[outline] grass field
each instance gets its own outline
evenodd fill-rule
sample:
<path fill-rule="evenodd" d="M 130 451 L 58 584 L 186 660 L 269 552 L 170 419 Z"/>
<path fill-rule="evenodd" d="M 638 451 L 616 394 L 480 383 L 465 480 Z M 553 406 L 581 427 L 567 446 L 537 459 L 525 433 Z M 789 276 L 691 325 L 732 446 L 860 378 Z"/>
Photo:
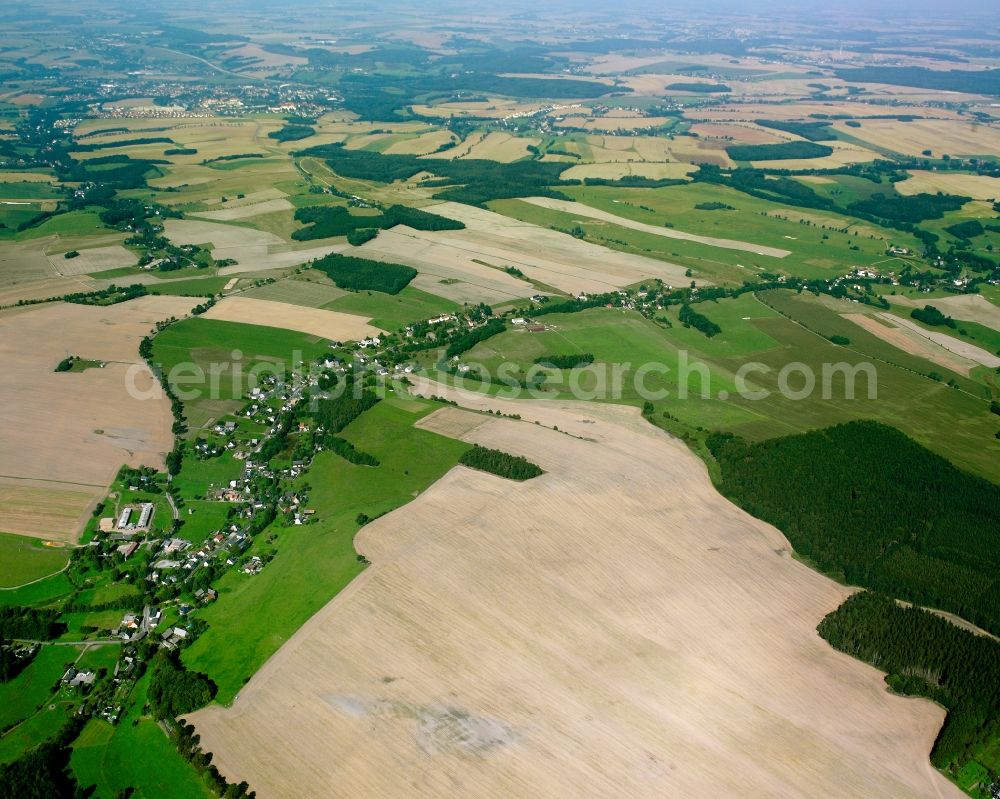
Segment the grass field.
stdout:
<path fill-rule="evenodd" d="M 485 365 L 494 375 L 499 364 L 510 360 L 526 371 L 537 357 L 549 354 L 594 353 L 597 364 L 627 364 L 618 401 L 641 406 L 644 398 L 635 385 L 636 372 L 643 363 L 663 364 L 670 369 L 664 374 L 650 372 L 644 380 L 646 391 L 669 393 L 653 399 L 657 418 L 665 410 L 684 426 L 679 430 L 696 437 L 700 428 L 728 430 L 752 439 L 770 438 L 859 418 L 873 418 L 897 427 L 961 467 L 995 480 L 1000 476 L 1000 465 L 988 451 L 996 426 L 988 410 L 986 389 L 980 382 L 954 375 L 958 389 L 926 376 L 940 367 L 897 349 L 861 329 L 816 298 L 784 292 L 768 292 L 766 305 L 752 296 L 696 305 L 698 311 L 719 324 L 724 331 L 710 340 L 694 330 L 680 327 L 674 311 L 667 313 L 674 326 L 666 329 L 629 311 L 597 309 L 575 314 L 543 317 L 550 330 L 533 334 L 512 330 L 486 341 L 464 355 L 463 363 Z M 868 399 L 867 379 L 862 373 L 856 380 L 855 399 L 846 398 L 843 375 L 831 377 L 829 398 L 821 398 L 823 364 L 872 363 L 876 371 L 877 397 Z M 817 389 L 807 400 L 797 400 L 781 395 L 779 373 L 790 362 L 800 362 L 816 376 Z M 749 361 L 761 366 L 747 375 L 747 390 L 770 392 L 765 398 L 753 399 L 735 392 L 734 374 Z M 686 382 L 690 392 L 686 400 L 679 397 L 682 350 L 690 363 L 703 363 L 707 369 L 707 384 L 697 370 L 690 370 Z M 568 376 L 562 372 L 551 396 L 570 398 Z M 824 337 L 839 334 L 849 337 L 850 347 L 838 347 Z M 802 377 L 787 380 L 793 392 L 802 386 Z M 580 383 L 585 390 L 592 386 L 585 377 Z M 468 380 L 466 387 L 478 387 L 480 383 Z M 485 390 L 495 394 L 502 388 L 494 386 Z M 778 315 L 769 305 L 793 318 Z"/>
<path fill-rule="evenodd" d="M 324 305 L 328 309 L 371 317 L 370 323 L 387 331 L 394 332 L 410 323 L 459 310 L 461 306 L 447 299 L 408 286 L 394 296 L 378 292 L 358 292 L 346 294 Z"/>
<path fill-rule="evenodd" d="M 258 575 L 250 576 L 232 570 L 215 584 L 220 594 L 218 601 L 199 614 L 210 626 L 182 656 L 188 667 L 208 673 L 219 685 L 218 701 L 227 705 L 253 673 L 315 612 L 364 569 L 352 546 L 359 512 L 374 518 L 409 501 L 455 465 L 467 445 L 413 427 L 413 423 L 439 406 L 435 403 L 398 402 L 388 398 L 349 425 L 341 435 L 381 460 L 378 467 L 355 466 L 329 452 L 321 453 L 300 483 L 312 486 L 308 505 L 316 510 L 318 524 L 271 528 L 275 543 L 268 545 L 260 537 L 254 544 L 256 551 L 272 550 L 276 556 Z"/>
<path fill-rule="evenodd" d="M 809 278 L 828 278 L 848 272 L 855 265 L 873 265 L 883 260 L 887 241 L 913 246 L 908 235 L 884 231 L 866 223 L 816 211 L 803 210 L 755 198 L 728 188 L 700 183 L 656 189 L 625 189 L 618 187 L 567 187 L 562 190 L 582 203 L 614 215 L 656 226 L 672 225 L 679 231 L 709 237 L 735 239 L 792 252 L 787 258 L 776 258 L 724 249 L 690 241 L 672 239 L 585 216 L 543 208 L 516 199 L 490 202 L 491 209 L 521 220 L 566 230 L 581 226 L 589 240 L 617 249 L 671 261 L 691 268 L 697 276 L 717 282 L 744 282 L 765 271 Z M 711 202 L 726 204 L 737 210 L 699 210 L 694 205 Z M 837 232 L 836 228 L 848 228 L 848 233 Z"/>
<path fill-rule="evenodd" d="M 92 796 L 96 799 L 113 799 L 128 787 L 136 789 L 132 796 L 147 799 L 209 799 L 214 795 L 203 778 L 179 755 L 173 743 L 153 719 L 142 712 L 149 680 L 148 675 L 139 681 L 130 698 L 132 706 L 115 727 L 100 719 L 92 719 L 75 742 L 70 764 L 75 777 L 83 788 L 96 786 Z"/>
<path fill-rule="evenodd" d="M 156 337 L 154 345 L 154 359 L 168 373 L 179 364 L 195 364 L 207 374 L 213 364 L 219 365 L 219 396 L 204 399 L 232 399 L 241 395 L 248 382 L 248 372 L 256 366 L 279 365 L 282 370 L 292 368 L 294 359 L 311 360 L 328 351 L 328 343 L 306 334 L 255 325 L 198 318 L 193 318 L 172 325 Z M 191 389 L 208 388 L 208 380 L 188 383 Z M 243 375 L 239 374 L 234 364 L 242 364 Z"/>
<path fill-rule="evenodd" d="M 5 533 L 0 533 L 0 587 L 14 587 L 45 577 L 58 571 L 67 563 L 69 555 L 68 550 L 46 546 L 38 539 Z"/>
<path fill-rule="evenodd" d="M 13 590 L 0 590 L 0 606 L 29 605 L 45 606 L 54 604 L 70 595 L 73 590 L 73 586 L 63 572 L 43 579 L 38 582 Z"/>
<path fill-rule="evenodd" d="M 72 647 L 52 646 L 43 646 L 31 664 L 12 681 L 0 684 L 0 729 L 4 729 L 32 715 L 53 696 L 55 687 L 69 664 L 76 660 L 80 651 Z"/>
<path fill-rule="evenodd" d="M 172 280 L 147 284 L 147 289 L 150 293 L 166 295 L 199 296 L 211 296 L 220 292 L 230 279 L 226 277 L 205 276 L 207 277 L 178 280 Z"/>

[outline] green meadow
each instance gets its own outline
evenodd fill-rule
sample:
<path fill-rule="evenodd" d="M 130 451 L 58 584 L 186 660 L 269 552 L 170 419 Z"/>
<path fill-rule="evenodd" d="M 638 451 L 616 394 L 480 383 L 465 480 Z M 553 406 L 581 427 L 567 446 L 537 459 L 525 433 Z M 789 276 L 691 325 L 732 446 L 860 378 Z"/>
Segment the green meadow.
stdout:
<path fill-rule="evenodd" d="M 174 744 L 153 718 L 143 714 L 149 679 L 148 675 L 138 681 L 130 697 L 131 707 L 114 727 L 102 719 L 91 719 L 73 744 L 70 767 L 82 788 L 96 787 L 91 795 L 96 799 L 115 799 L 124 789 L 133 788 L 132 796 L 144 799 L 208 799 L 215 795 L 206 782 L 177 751 Z"/>
<path fill-rule="evenodd" d="M 541 317 L 551 329 L 539 334 L 513 329 L 478 345 L 461 358 L 464 364 L 483 364 L 493 375 L 502 362 L 513 361 L 521 371 L 515 376 L 525 379 L 536 358 L 546 355 L 593 353 L 596 364 L 577 373 L 582 389 L 594 387 L 586 372 L 604 365 L 624 364 L 620 394 L 610 400 L 642 406 L 646 396 L 653 400 L 655 419 L 672 419 L 693 435 L 708 429 L 731 431 L 754 441 L 864 418 L 872 418 L 897 427 L 961 467 L 997 481 L 1000 476 L 1000 465 L 988 450 L 997 424 L 988 409 L 988 395 L 982 383 L 948 372 L 958 388 L 928 376 L 941 368 L 901 351 L 871 335 L 827 305 L 828 299 L 775 290 L 764 294 L 764 302 L 749 294 L 735 300 L 700 303 L 695 308 L 724 329 L 713 339 L 681 326 L 673 309 L 664 314 L 673 327 L 642 318 L 638 313 L 615 309 L 594 309 L 579 313 Z M 831 365 L 870 363 L 874 371 L 876 396 L 869 399 L 867 373 L 859 372 L 854 380 L 854 398 L 848 398 L 846 376 Z M 789 397 L 782 394 L 781 370 L 795 361 L 816 377 L 816 390 L 807 398 L 793 398 L 805 385 L 805 379 L 797 370 L 786 374 Z M 551 372 L 547 397 L 572 397 L 568 372 Z M 664 374 L 656 371 L 645 374 L 645 394 L 636 388 L 636 372 L 645 363 L 664 364 L 671 370 Z M 759 365 L 746 374 L 746 392 L 736 392 L 736 372 L 751 362 Z M 842 334 L 851 340 L 848 346 L 834 345 L 829 337 Z M 824 366 L 828 371 L 828 398 L 822 396 Z M 494 385 L 482 389 L 490 393 L 507 392 L 506 387 Z M 463 379 L 465 387 L 482 388 L 477 380 Z M 682 352 L 688 363 L 704 365 L 681 369 Z M 752 400 L 747 394 L 767 391 L 767 396 Z M 856 304 L 846 304 L 842 311 L 859 309 Z M 687 387 L 687 398 L 681 397 L 681 386 Z"/>
<path fill-rule="evenodd" d="M 39 539 L 6 533 L 0 533 L 0 588 L 15 587 L 40 579 L 57 572 L 66 565 L 69 555 L 67 550 L 44 546 Z"/>
<path fill-rule="evenodd" d="M 298 628 L 365 568 L 353 547 L 359 513 L 374 518 L 410 501 L 456 464 L 468 445 L 413 427 L 413 423 L 440 406 L 429 402 L 398 401 L 389 397 L 351 423 L 340 435 L 380 460 L 379 467 L 356 466 L 330 452 L 321 452 L 298 484 L 300 489 L 309 486 L 308 507 L 316 511 L 317 522 L 299 526 L 273 526 L 255 539 L 252 551 L 263 556 L 274 555 L 260 573 L 250 576 L 232 569 L 216 582 L 219 599 L 198 613 L 210 626 L 182 655 L 187 667 L 207 673 L 219 686 L 218 702 L 229 704 L 245 683 Z"/>

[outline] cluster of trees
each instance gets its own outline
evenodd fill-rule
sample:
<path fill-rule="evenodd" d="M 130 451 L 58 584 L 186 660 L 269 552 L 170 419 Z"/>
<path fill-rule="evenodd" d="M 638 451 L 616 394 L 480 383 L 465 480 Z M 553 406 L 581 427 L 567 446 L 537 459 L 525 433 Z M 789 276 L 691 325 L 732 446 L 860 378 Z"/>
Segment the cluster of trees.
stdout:
<path fill-rule="evenodd" d="M 756 144 L 732 145 L 727 147 L 726 151 L 730 158 L 737 161 L 754 161 L 819 158 L 831 155 L 833 151 L 831 147 L 811 141 L 791 141 L 772 144 Z"/>
<path fill-rule="evenodd" d="M 0 639 L 51 640 L 57 637 L 66 631 L 66 625 L 59 621 L 59 611 L 51 609 L 39 609 L 16 606 L 0 607 Z"/>
<path fill-rule="evenodd" d="M 902 607 L 890 597 L 866 590 L 854 595 L 821 622 L 817 632 L 833 646 L 886 672 L 886 682 L 896 693 L 927 697 L 945 706 L 949 712 L 930 756 L 934 765 L 942 769 L 957 769 L 974 756 L 979 748 L 1000 734 L 1000 643 L 962 629 L 938 616 L 915 607 Z"/>
<path fill-rule="evenodd" d="M 374 392 L 365 390 L 358 397 L 350 396 L 349 391 L 345 391 L 340 397 L 318 400 L 315 416 L 318 423 L 322 425 L 326 434 L 335 434 L 340 432 L 355 419 L 378 403 L 379 399 Z"/>
<path fill-rule="evenodd" d="M 173 718 L 193 711 L 208 704 L 214 697 L 217 691 L 217 686 L 207 675 L 187 670 L 181 662 L 176 652 L 159 651 L 154 658 L 147 697 L 157 719 Z"/>
<path fill-rule="evenodd" d="M 35 658 L 33 655 L 17 656 L 14 645 L 10 645 L 0 636 L 0 683 L 6 683 L 18 676 L 31 662 Z"/>
<path fill-rule="evenodd" d="M 559 369 L 570 369 L 579 368 L 588 365 L 594 361 L 594 355 L 590 353 L 583 353 L 572 355 L 549 355 L 541 356 L 535 359 L 534 363 L 553 367 Z"/>
<path fill-rule="evenodd" d="M 692 308 L 689 304 L 684 303 L 679 312 L 679 319 L 685 327 L 692 327 L 698 330 L 709 338 L 713 337 L 722 331 L 720 326 Z"/>
<path fill-rule="evenodd" d="M 146 295 L 148 291 L 145 285 L 141 284 L 119 287 L 112 284 L 107 288 L 90 292 L 80 292 L 64 295 L 61 299 L 66 302 L 79 304 L 104 306 L 116 304 Z"/>
<path fill-rule="evenodd" d="M 198 153 L 197 148 L 179 147 L 177 148 L 172 148 L 164 150 L 164 155 L 169 156 L 173 156 L 194 155 Z"/>
<path fill-rule="evenodd" d="M 194 725 L 186 724 L 171 728 L 171 736 L 175 743 L 178 751 L 194 768 L 200 774 L 206 774 L 217 795 L 226 799 L 252 799 L 256 796 L 255 792 L 251 791 L 247 782 L 229 783 L 212 763 L 213 754 L 202 749 L 200 736 L 196 733 Z"/>
<path fill-rule="evenodd" d="M 417 274 L 417 270 L 405 265 L 387 262 L 383 262 L 332 253 L 313 262 L 311 267 L 321 271 L 331 278 L 338 287 L 354 291 L 377 291 L 389 294 L 398 294 Z"/>
<path fill-rule="evenodd" d="M 388 183 L 398 180 L 405 180 L 430 169 L 441 179 L 426 182 L 422 185 L 442 187 L 434 197 L 481 206 L 490 200 L 530 196 L 546 196 L 564 199 L 569 198 L 549 187 L 560 185 L 578 185 L 578 181 L 562 181 L 559 176 L 565 168 L 564 163 L 527 160 L 508 163 L 479 159 L 442 159 L 431 162 L 413 155 L 385 154 L 362 150 L 348 150 L 341 145 L 322 145 L 298 153 L 324 159 L 334 172 L 344 177 L 371 180 Z"/>
<path fill-rule="evenodd" d="M 505 478 L 522 481 L 544 474 L 541 468 L 522 457 L 477 445 L 475 445 L 461 456 L 459 462 L 468 467 L 488 472 Z"/>
<path fill-rule="evenodd" d="M 986 231 L 983 225 L 979 220 L 972 219 L 950 225 L 945 228 L 946 231 L 955 237 L 961 239 L 970 239 L 983 234 Z"/>
<path fill-rule="evenodd" d="M 931 305 L 925 305 L 922 309 L 918 308 L 911 311 L 911 318 L 915 319 L 925 324 L 932 326 L 946 326 L 952 328 L 956 328 L 956 322 L 950 317 L 945 315 L 937 308 Z"/>
<path fill-rule="evenodd" d="M 693 82 L 678 82 L 666 86 L 666 90 L 671 91 L 680 91 L 698 93 L 730 93 L 732 88 L 727 85 L 715 83 Z"/>
<path fill-rule="evenodd" d="M 833 140 L 837 138 L 836 132 L 825 121 L 799 121 L 777 120 L 757 120 L 757 124 L 763 127 L 788 132 L 814 142 Z"/>
<path fill-rule="evenodd" d="M 307 226 L 292 233 L 292 238 L 299 240 L 310 240 L 345 235 L 350 236 L 361 231 L 373 231 L 367 238 L 373 238 L 377 229 L 387 229 L 399 224 L 422 230 L 456 230 L 465 228 L 464 223 L 422 210 L 396 204 L 390 207 L 380 214 L 363 216 L 351 214 L 348 209 L 342 206 L 310 206 L 299 208 L 293 217 Z"/>
<path fill-rule="evenodd" d="M 84 725 L 82 719 L 70 722 L 52 739 L 29 751 L 13 762 L 0 767 L 0 799 L 52 799 L 56 797 L 74 797 L 79 795 L 79 787 L 69 767 L 71 752 L 70 745 Z"/>
<path fill-rule="evenodd" d="M 735 210 L 735 208 L 727 203 L 719 202 L 701 202 L 695 204 L 694 208 L 698 210 L 706 210 L 710 211 L 721 210 Z"/>
<path fill-rule="evenodd" d="M 378 459 L 368 453 L 358 450 L 350 441 L 332 434 L 328 433 L 322 437 L 322 445 L 324 449 L 328 449 L 351 463 L 357 465 L 376 466 L 380 465 Z"/>
<path fill-rule="evenodd" d="M 452 339 L 446 349 L 446 354 L 449 358 L 463 353 L 473 348 L 477 344 L 503 332 L 507 327 L 502 319 L 492 319 L 484 325 L 467 331 Z"/>
<path fill-rule="evenodd" d="M 993 632 L 1000 632 L 1000 593 L 996 577 L 1000 568 L 1000 486 L 964 472 L 895 429 L 872 421 L 858 421 L 799 435 L 753 443 L 725 434 L 712 434 L 705 443 L 720 465 L 722 491 L 752 514 L 782 529 L 797 551 L 811 559 L 822 571 L 842 575 L 847 582 L 881 591 L 921 604 L 953 612 Z"/>
<path fill-rule="evenodd" d="M 297 141 L 307 138 L 315 134 L 315 129 L 309 125 L 290 123 L 286 123 L 280 130 L 268 132 L 268 137 L 280 142 Z"/>

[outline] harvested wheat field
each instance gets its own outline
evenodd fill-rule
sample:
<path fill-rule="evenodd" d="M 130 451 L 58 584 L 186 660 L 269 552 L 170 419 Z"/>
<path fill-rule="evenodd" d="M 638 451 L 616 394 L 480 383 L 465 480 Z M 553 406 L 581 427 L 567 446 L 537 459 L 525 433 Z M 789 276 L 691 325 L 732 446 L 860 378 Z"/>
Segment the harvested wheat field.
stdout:
<path fill-rule="evenodd" d="M 99 307 L 57 303 L 0 313 L 0 404 L 5 409 L 0 422 L 0 476 L 4 481 L 3 499 L 0 503 L 0 529 L 32 536 L 72 541 L 80 529 L 76 521 L 89 504 L 103 495 L 121 464 L 163 466 L 163 457 L 173 444 L 171 408 L 137 351 L 140 339 L 160 320 L 187 313 L 197 300 L 179 297 L 149 296 L 108 307 Z M 54 373 L 55 365 L 69 354 L 107 362 L 105 367 L 76 372 Z M 48 492 L 48 501 L 42 504 L 38 498 L 40 489 Z M 129 394 L 129 384 L 135 387 L 137 399 Z"/>
<path fill-rule="evenodd" d="M 62 253 L 48 255 L 49 262 L 55 272 L 65 276 L 76 276 L 102 272 L 136 265 L 138 260 L 135 254 L 120 244 L 112 245 L 79 250 L 79 256 L 67 260 Z"/>
<path fill-rule="evenodd" d="M 380 329 L 368 324 L 369 318 L 352 314 L 269 300 L 240 296 L 231 296 L 221 300 L 203 314 L 202 318 L 259 325 L 297 331 L 311 335 L 334 340 L 357 340 L 382 333 Z"/>
<path fill-rule="evenodd" d="M 952 315 L 955 319 L 977 322 L 1000 332 L 1000 308 L 979 294 L 968 294 L 932 299 L 921 299 L 896 296 L 890 298 L 892 302 L 911 307 L 923 307 L 929 303 L 938 308 L 947 315 Z"/>
<path fill-rule="evenodd" d="M 237 264 L 219 269 L 218 274 L 223 276 L 247 272 L 270 270 L 296 266 L 318 257 L 346 248 L 347 244 L 317 245 L 296 249 L 275 234 L 248 227 L 225 224 L 220 222 L 189 219 L 166 219 L 165 224 L 165 234 L 175 244 L 210 244 L 213 258 L 218 260 L 230 258 L 236 260 Z"/>
<path fill-rule="evenodd" d="M 975 363 L 968 359 L 958 356 L 926 336 L 911 329 L 900 324 L 904 320 L 887 314 L 884 321 L 879 321 L 884 315 L 876 317 L 860 313 L 850 313 L 842 315 L 884 341 L 908 353 L 924 358 L 929 361 L 959 374 L 968 376 Z"/>
<path fill-rule="evenodd" d="M 720 248 L 736 250 L 778 258 L 783 258 L 791 254 L 790 251 L 742 241 L 702 236 L 664 227 L 644 223 L 620 216 L 577 202 L 544 197 L 530 197 L 523 200 L 524 202 L 586 218 L 602 220 L 624 227 L 668 238 L 686 240 Z"/>
<path fill-rule="evenodd" d="M 543 466 L 547 474 L 521 484 L 458 466 L 408 505 L 362 528 L 356 545 L 373 565 L 316 615 L 251 679 L 229 710 L 215 705 L 190 716 L 219 769 L 231 780 L 247 779 L 259 796 L 558 797 L 822 797 L 837 799 L 962 796 L 926 759 L 945 713 L 933 703 L 890 695 L 879 672 L 828 647 L 814 632 L 818 621 L 841 603 L 849 591 L 794 560 L 781 533 L 737 509 L 715 491 L 701 462 L 680 443 L 644 423 L 635 409 L 552 402 L 518 403 L 479 398 L 420 380 L 418 390 L 522 415 L 522 422 L 444 408 L 421 422 L 426 428 L 523 455 Z"/>
<path fill-rule="evenodd" d="M 527 278 L 567 293 L 583 292 L 600 293 L 656 277 L 670 284 L 684 280 L 684 267 L 641 256 L 615 251 L 577 239 L 572 236 L 471 206 L 448 202 L 429 207 L 434 213 L 460 220 L 467 226 L 463 231 L 418 231 L 402 226 L 384 232 L 357 250 L 362 255 L 411 264 L 422 271 L 444 277 L 442 266 L 456 272 L 455 276 L 473 284 L 486 279 L 492 282 L 509 276 L 498 270 L 511 265 L 521 270 Z M 513 283 L 510 299 L 536 293 L 528 283 L 511 279 Z"/>
<path fill-rule="evenodd" d="M 324 280 L 328 280 L 325 275 L 310 270 L 305 273 L 244 291 L 243 296 L 257 299 L 268 300 L 315 308 L 323 306 L 350 292 L 338 288 L 331 282 L 322 282 L 319 278 L 313 279 L 312 272 Z"/>
<path fill-rule="evenodd" d="M 638 176 L 653 179 L 662 179 L 666 178 L 679 179 L 685 178 L 696 169 L 691 164 L 676 162 L 608 162 L 604 163 L 584 164 L 573 165 L 559 176 L 565 180 L 583 180 L 587 178 L 600 178 L 614 180 L 627 176 Z"/>
<path fill-rule="evenodd" d="M 251 218 L 262 215 L 282 211 L 293 210 L 294 206 L 285 198 L 275 198 L 251 204 L 245 204 L 237 206 L 227 206 L 217 210 L 192 212 L 188 215 L 199 218 L 217 221 L 230 221 Z"/>

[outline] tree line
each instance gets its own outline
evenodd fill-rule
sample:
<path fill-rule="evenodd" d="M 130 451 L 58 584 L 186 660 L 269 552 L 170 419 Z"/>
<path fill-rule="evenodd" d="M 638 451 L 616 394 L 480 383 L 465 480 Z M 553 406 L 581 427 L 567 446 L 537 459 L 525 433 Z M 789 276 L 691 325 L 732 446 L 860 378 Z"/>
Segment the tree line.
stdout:
<path fill-rule="evenodd" d="M 849 583 L 885 592 L 919 604 L 947 610 L 995 633 L 1000 631 L 1000 486 L 962 471 L 897 430 L 873 421 L 856 421 L 825 429 L 751 444 L 730 434 L 712 434 L 705 442 L 721 468 L 721 491 L 752 514 L 782 529 L 796 550 L 826 572 L 841 575 Z"/>
<path fill-rule="evenodd" d="M 543 470 L 535 464 L 520 456 L 516 456 L 502 451 L 488 448 L 476 444 L 460 456 L 459 462 L 468 467 L 488 472 L 512 480 L 523 481 L 543 474 Z"/>
<path fill-rule="evenodd" d="M 896 693 L 926 697 L 946 707 L 949 713 L 932 749 L 931 759 L 935 766 L 953 773 L 976 755 L 985 744 L 1000 737 L 1000 643 L 960 628 L 938 616 L 916 607 L 904 607 L 884 594 L 865 591 L 854 595 L 820 623 L 818 633 L 833 646 L 885 672 L 887 685 Z"/>

